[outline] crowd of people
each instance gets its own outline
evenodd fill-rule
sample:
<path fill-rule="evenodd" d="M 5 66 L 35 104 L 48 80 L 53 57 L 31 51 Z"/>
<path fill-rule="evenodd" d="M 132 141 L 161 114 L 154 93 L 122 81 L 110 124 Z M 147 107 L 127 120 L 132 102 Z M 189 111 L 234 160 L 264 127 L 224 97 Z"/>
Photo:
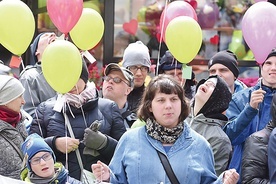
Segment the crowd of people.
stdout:
<path fill-rule="evenodd" d="M 73 88 L 65 94 L 59 94 L 53 90 L 44 77 L 41 67 L 42 55 L 46 47 L 57 39 L 55 34 L 46 32 L 38 35 L 31 45 L 30 65 L 23 70 L 18 79 L 12 76 L 6 66 L 0 76 L 0 141 L 4 149 L 0 149 L 0 179 L 22 180 L 19 182 L 73 184 L 84 183 L 84 170 L 93 173 L 96 182 L 123 183 L 200 183 L 204 184 L 217 183 L 231 184 L 240 183 L 276 183 L 275 157 L 276 128 L 276 50 L 271 51 L 260 68 L 260 77 L 256 86 L 248 87 L 238 80 L 239 72 L 237 58 L 233 52 L 226 50 L 217 53 L 208 61 L 209 77 L 196 82 L 194 72 L 189 80 L 183 78 L 182 63 L 173 57 L 170 51 L 166 51 L 157 64 L 156 75 L 146 85 L 145 81 L 150 71 L 151 62 L 148 48 L 140 41 L 130 43 L 123 53 L 122 65 L 111 63 L 105 67 L 102 88 L 100 92 L 88 77 L 87 64 L 83 58 L 81 73 L 79 79 Z M 62 101 L 63 106 L 57 108 Z"/>

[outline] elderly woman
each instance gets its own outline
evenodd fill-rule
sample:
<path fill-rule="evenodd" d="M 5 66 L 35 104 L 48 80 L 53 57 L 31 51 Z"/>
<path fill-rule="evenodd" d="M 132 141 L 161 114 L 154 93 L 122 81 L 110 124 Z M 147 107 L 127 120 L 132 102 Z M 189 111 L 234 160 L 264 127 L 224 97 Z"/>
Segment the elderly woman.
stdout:
<path fill-rule="evenodd" d="M 112 183 L 195 183 L 200 184 L 222 183 L 229 184 L 236 183 L 239 177 L 235 170 L 230 170 L 217 177 L 214 166 L 214 160 L 212 150 L 206 140 L 187 125 L 184 120 L 188 114 L 188 106 L 185 100 L 183 87 L 175 79 L 167 75 L 160 75 L 153 78 L 146 88 L 142 101 L 138 111 L 138 117 L 146 122 L 145 126 L 129 130 L 123 135 L 118 144 L 116 150 L 109 166 L 109 168 L 100 162 L 92 165 L 93 172 L 98 179 L 108 180 Z M 172 170 L 169 172 L 170 164 Z M 166 160 L 169 164 L 164 164 Z"/>
<path fill-rule="evenodd" d="M 24 123 L 23 123 L 26 118 L 21 112 L 21 107 L 25 102 L 23 96 L 24 88 L 20 82 L 15 78 L 10 76 L 4 75 L 0 75 L 0 143 L 1 147 L 0 156 L 0 175 L 10 177 L 16 179 L 20 179 L 20 174 L 21 166 L 23 158 L 22 154 L 20 150 L 20 146 L 23 142 L 27 136 L 27 134 Z"/>

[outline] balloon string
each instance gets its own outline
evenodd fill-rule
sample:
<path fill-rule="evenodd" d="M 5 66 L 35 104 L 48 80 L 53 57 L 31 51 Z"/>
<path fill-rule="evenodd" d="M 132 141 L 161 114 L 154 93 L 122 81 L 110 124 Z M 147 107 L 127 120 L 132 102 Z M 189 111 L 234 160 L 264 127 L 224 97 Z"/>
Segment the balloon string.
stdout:
<path fill-rule="evenodd" d="M 161 46 L 162 41 L 163 37 L 163 33 L 165 21 L 164 19 L 165 19 L 167 11 L 167 6 L 169 1 L 170 3 L 170 0 L 166 0 L 164 11 L 164 17 L 162 21 L 161 30 L 160 38 L 159 43 L 158 53 L 157 60 L 157 65 L 156 74 L 154 75 L 158 75 L 159 63 L 160 56 Z"/>

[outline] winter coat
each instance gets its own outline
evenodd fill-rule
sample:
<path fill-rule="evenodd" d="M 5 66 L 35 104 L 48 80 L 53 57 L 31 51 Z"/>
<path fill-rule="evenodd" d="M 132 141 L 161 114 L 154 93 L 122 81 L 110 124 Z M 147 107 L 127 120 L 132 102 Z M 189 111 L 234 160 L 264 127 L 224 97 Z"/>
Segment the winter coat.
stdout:
<path fill-rule="evenodd" d="M 106 135 L 107 135 L 107 145 L 99 151 L 100 155 L 96 157 L 89 155 L 84 155 L 83 150 L 85 146 L 83 143 L 80 143 L 79 148 L 82 159 L 83 164 L 85 169 L 91 171 L 91 164 L 95 163 L 100 160 L 107 164 L 109 163 L 113 155 L 117 142 L 126 130 L 123 123 L 123 120 L 120 114 L 118 106 L 114 102 L 110 102 L 105 100 L 98 100 L 98 97 L 90 100 L 82 106 L 87 125 L 85 123 L 83 117 L 82 110 L 71 106 L 69 111 L 67 107 L 66 113 L 68 117 L 76 139 L 83 140 L 84 134 L 84 130 L 92 124 L 96 120 L 102 121 L 99 131 Z M 30 128 L 30 133 L 37 133 L 46 139 L 45 140 L 54 151 L 56 156 L 57 161 L 62 162 L 64 166 L 66 163 L 66 155 L 57 150 L 54 143 L 57 137 L 66 137 L 65 128 L 65 122 L 63 114 L 59 112 L 54 111 L 53 108 L 56 101 L 56 96 L 44 102 L 39 105 L 36 111 L 38 115 L 38 119 L 35 118 Z M 70 176 L 79 180 L 81 172 L 75 152 L 70 152 L 68 155 L 68 168 Z M 105 117 L 99 109 L 101 105 L 105 105 Z M 67 131 L 67 136 L 70 137 L 69 131 Z M 41 126 L 42 133 L 41 135 L 40 131 Z M 71 117 L 73 113 L 74 117 Z M 114 120 L 111 123 L 110 120 Z M 104 102 L 107 103 L 100 104 Z M 40 128 L 39 123 L 40 121 Z"/>
<path fill-rule="evenodd" d="M 23 169 L 20 175 L 21 179 L 22 180 L 31 183 L 31 182 L 37 184 L 66 184 L 66 182 L 70 183 L 71 184 L 81 184 L 83 183 L 79 181 L 69 176 L 68 177 L 68 172 L 61 163 L 57 162 L 56 162 L 54 166 L 55 168 L 55 176 L 52 178 L 43 178 L 34 174 L 33 172 L 29 172 L 27 168 Z"/>
<path fill-rule="evenodd" d="M 159 158 L 157 151 L 158 150 L 166 155 L 179 182 L 185 184 L 183 183 L 191 184 L 189 183 L 201 184 L 222 183 L 222 177 L 217 178 L 214 167 L 214 160 L 212 151 L 208 142 L 200 135 L 194 131 L 188 126 L 185 124 L 183 132 L 167 153 L 166 152 L 161 142 L 154 139 L 147 134 L 145 126 L 128 130 L 122 137 L 117 145 L 116 150 L 109 166 L 112 172 L 111 171 L 110 183 L 115 184 L 119 183 L 142 184 L 148 183 L 152 184 L 157 183 L 161 183 L 171 184 Z"/>
<path fill-rule="evenodd" d="M 267 125 L 271 118 L 270 112 L 270 108 L 273 94 L 276 92 L 276 90 L 266 86 L 261 85 L 261 80 L 254 86 L 246 89 L 245 89 L 234 94 L 227 110 L 226 114 L 229 120 L 230 120 L 228 124 L 224 127 L 224 130 L 230 139 L 232 144 L 234 147 L 232 158 L 230 162 L 229 168 L 235 168 L 241 177 L 241 168 L 243 149 L 244 143 L 247 137 L 248 137 L 253 133 L 262 129 Z M 249 105 L 251 94 L 254 91 L 260 89 L 260 87 L 265 91 L 264 98 L 263 102 L 259 104 L 259 109 L 254 109 Z"/>
<path fill-rule="evenodd" d="M 227 121 L 217 119 L 207 118 L 202 114 L 198 114 L 195 118 L 194 117 L 191 123 L 191 128 L 204 137 L 210 144 L 212 148 L 214 156 L 215 162 L 215 169 L 218 176 L 227 169 L 231 155 L 232 151 L 232 148 L 231 143 L 228 137 L 225 133 L 222 128 L 227 122 Z"/>
<path fill-rule="evenodd" d="M 275 184 L 276 182 L 276 129 L 274 128 L 271 133 L 270 136 L 268 146 L 268 164 L 269 176 L 270 182 L 271 184 Z"/>
<path fill-rule="evenodd" d="M 41 64 L 39 63 L 38 63 L 33 66 L 28 66 L 20 73 L 20 77 L 19 80 L 22 84 L 26 90 L 25 91 L 23 95 L 24 98 L 26 103 L 24 104 L 23 108 L 26 112 L 32 116 L 34 116 L 35 109 L 40 103 L 45 101 L 55 96 L 57 94 L 56 93 L 48 83 L 45 78 L 42 72 Z"/>
<path fill-rule="evenodd" d="M 247 138 L 244 145 L 244 150 L 242 158 L 242 183 L 247 184 L 251 184 L 249 183 L 256 184 L 268 184 L 269 182 L 267 154 L 267 149 L 269 138 L 271 132 L 275 126 L 270 120 L 270 123 L 263 129 L 259 131 L 254 133 Z"/>
<path fill-rule="evenodd" d="M 2 120 L 0 120 L 0 143 L 1 147 L 0 152 L 0 175 L 5 176 L 16 179 L 20 179 L 20 175 L 21 167 L 23 159 L 23 156 L 20 148 L 22 143 L 23 143 L 27 136 L 27 134 L 25 126 L 23 122 L 25 118 L 23 115 L 20 121 L 16 126 L 16 128 L 6 122 Z"/>

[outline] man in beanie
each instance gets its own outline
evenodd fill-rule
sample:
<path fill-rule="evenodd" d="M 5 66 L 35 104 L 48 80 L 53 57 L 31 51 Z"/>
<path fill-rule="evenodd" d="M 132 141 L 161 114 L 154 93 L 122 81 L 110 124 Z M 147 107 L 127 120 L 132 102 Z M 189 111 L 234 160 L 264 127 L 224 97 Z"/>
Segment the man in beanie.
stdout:
<path fill-rule="evenodd" d="M 102 89 L 103 97 L 112 100 L 117 103 L 118 106 L 124 119 L 124 122 L 127 129 L 130 128 L 133 123 L 137 118 L 136 119 L 136 114 L 132 112 L 129 110 L 129 106 L 127 100 L 128 94 L 132 91 L 134 84 L 133 78 L 133 73 L 127 69 L 123 67 L 120 67 L 118 64 L 114 63 L 109 63 L 111 64 L 107 65 L 104 71 L 104 80 Z"/>
<path fill-rule="evenodd" d="M 35 112 L 39 117 L 34 118 L 30 128 L 30 133 L 36 133 L 43 137 L 47 143 L 52 149 L 56 155 L 56 159 L 64 165 L 66 164 L 66 154 L 68 154 L 68 165 L 69 175 L 74 178 L 80 180 L 81 178 L 81 168 L 75 151 L 78 149 L 81 156 L 81 161 L 85 169 L 91 171 L 91 164 L 100 160 L 108 164 L 112 158 L 117 142 L 126 131 L 121 114 L 115 102 L 105 99 L 100 100 L 99 95 L 94 83 L 88 81 L 88 70 L 85 62 L 83 60 L 81 74 L 76 84 L 69 92 L 62 95 L 63 103 L 59 110 L 55 108 L 60 102 L 56 96 L 43 102 L 37 107 Z M 72 132 L 65 129 L 66 125 L 71 127 Z M 87 132 L 89 140 L 83 141 Z"/>
<path fill-rule="evenodd" d="M 7 176 L 16 179 L 20 179 L 20 173 L 23 157 L 20 150 L 20 144 L 24 141 L 27 136 L 27 133 L 23 121 L 27 118 L 21 112 L 21 108 L 25 102 L 23 96 L 25 90 L 21 83 L 15 78 L 11 76 L 5 75 L 0 75 L 0 143 L 1 147 L 0 156 L 0 175 Z"/>
<path fill-rule="evenodd" d="M 230 164 L 228 168 L 234 168 L 238 171 L 242 179 L 241 167 L 244 144 L 245 140 L 249 136 L 253 133 L 262 129 L 266 126 L 271 119 L 270 111 L 273 94 L 276 94 L 276 50 L 272 50 L 265 61 L 261 66 L 260 64 L 261 77 L 256 85 L 238 92 L 234 94 L 227 110 L 226 114 L 230 122 L 223 128 L 230 139 L 234 150 Z"/>
<path fill-rule="evenodd" d="M 239 74 L 239 71 L 237 63 L 237 59 L 236 55 L 232 52 L 228 50 L 224 50 L 217 53 L 210 59 L 208 63 L 209 75 L 218 75 L 224 79 L 228 85 L 230 89 L 232 94 L 237 92 L 247 87 L 246 86 L 246 85 L 237 79 Z"/>
<path fill-rule="evenodd" d="M 71 184 L 81 184 L 81 182 L 75 179 L 68 176 L 68 172 L 62 164 L 63 163 L 56 162 L 55 154 L 45 141 L 37 134 L 31 134 L 26 138 L 25 142 L 21 145 L 21 149 L 23 153 L 25 162 L 27 167 L 21 172 L 21 179 L 24 181 L 30 182 L 38 184 L 49 184 L 53 183 L 58 184 L 65 184 L 68 182 Z"/>
<path fill-rule="evenodd" d="M 128 103 L 131 111 L 135 112 L 136 114 L 136 111 L 139 105 L 145 87 L 144 83 L 147 76 L 149 72 L 149 69 L 151 65 L 150 57 L 148 47 L 144 45 L 141 41 L 137 41 L 134 43 L 129 44 L 127 48 L 125 50 L 123 56 L 123 61 L 122 66 L 130 70 L 134 75 L 134 88 L 128 96 Z"/>
<path fill-rule="evenodd" d="M 222 127 L 224 127 L 228 121 L 228 119 L 225 115 L 225 112 L 228 107 L 230 100 L 231 102 L 232 95 L 226 83 L 223 79 L 216 75 L 217 76 L 211 76 L 206 80 L 204 79 L 199 82 L 197 86 L 197 90 L 194 99 L 191 112 L 192 116 L 191 127 L 197 132 L 203 136 L 210 144 L 212 148 L 214 154 L 215 164 L 215 168 L 217 176 L 218 176 L 227 169 L 232 149 L 231 143 L 228 137 L 223 130 Z"/>
<path fill-rule="evenodd" d="M 43 32 L 45 33 L 40 33 L 34 40 L 30 47 L 30 53 L 31 51 L 30 60 L 31 65 L 27 66 L 20 74 L 19 80 L 22 83 L 26 90 L 24 93 L 24 98 L 26 102 L 26 103 L 23 107 L 24 110 L 32 116 L 35 117 L 35 116 L 34 112 L 36 107 L 42 102 L 56 95 L 56 93 L 48 83 L 45 78 L 42 72 L 41 61 L 42 55 L 47 46 L 56 40 L 56 36 L 55 33 L 51 32 Z"/>
<path fill-rule="evenodd" d="M 184 86 L 185 94 L 185 95 L 190 101 L 194 96 L 196 83 L 195 76 L 195 75 L 192 71 L 192 74 L 191 79 L 184 79 L 182 76 L 182 63 L 181 63 L 173 57 L 170 51 L 168 49 L 160 60 L 158 67 L 158 74 L 167 74 L 173 76 L 180 84 Z"/>

